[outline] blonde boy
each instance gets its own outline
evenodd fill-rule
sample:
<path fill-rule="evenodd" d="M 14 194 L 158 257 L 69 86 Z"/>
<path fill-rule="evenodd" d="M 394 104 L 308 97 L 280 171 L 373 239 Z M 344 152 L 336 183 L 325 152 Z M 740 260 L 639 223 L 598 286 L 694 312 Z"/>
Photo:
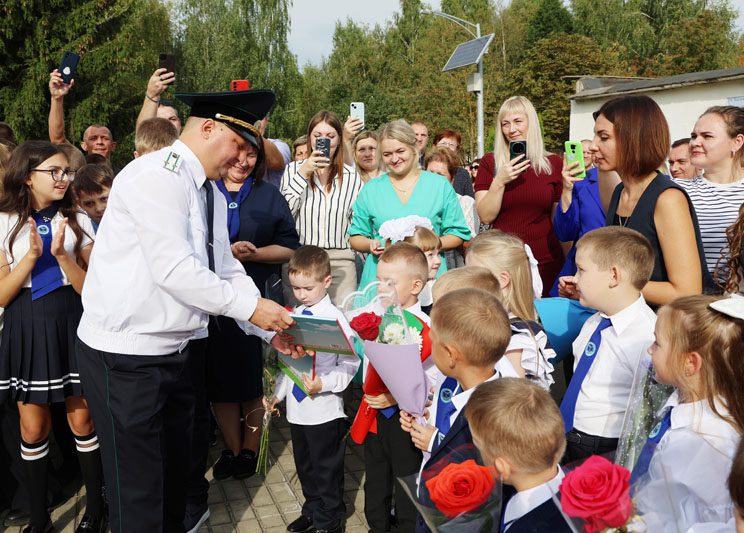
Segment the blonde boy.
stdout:
<path fill-rule="evenodd" d="M 318 352 L 315 357 L 315 377 L 307 375 L 303 377 L 305 388 L 312 394 L 308 398 L 296 384 L 282 373 L 277 380 L 275 403 L 286 397 L 286 412 L 291 434 L 295 464 L 305 501 L 300 516 L 287 527 L 289 532 L 316 531 L 342 532 L 344 525 L 346 508 L 343 499 L 343 472 L 346 428 L 342 394 L 357 372 L 360 360 L 356 355 L 348 356 Z M 342 312 L 333 305 L 327 292 L 332 282 L 330 259 L 326 251 L 318 247 L 306 245 L 297 249 L 289 261 L 288 272 L 290 282 L 295 298 L 302 304 L 295 309 L 294 313 L 335 318 L 352 334 Z"/>
<path fill-rule="evenodd" d="M 568 533 L 572 531 L 553 502 L 552 494 L 557 492 L 564 474 L 558 465 L 566 446 L 563 422 L 559 409 L 546 390 L 524 379 L 504 378 L 479 385 L 464 410 L 474 442 L 486 464 L 494 466 L 502 480 L 515 488 L 517 493 L 509 499 L 503 512 L 504 526 L 502 530 L 517 533 L 548 531 L 555 533 Z"/>
<path fill-rule="evenodd" d="M 432 294 L 434 303 L 444 295 L 455 290 L 466 288 L 477 288 L 495 296 L 500 299 L 501 293 L 501 286 L 498 280 L 491 271 L 484 267 L 476 266 L 468 266 L 449 270 L 437 279 L 432 288 Z"/>
<path fill-rule="evenodd" d="M 643 355 L 654 340 L 655 313 L 646 303 L 640 292 L 649 280 L 654 264 L 653 250 L 645 237 L 636 231 L 618 225 L 594 230 L 586 234 L 578 241 L 576 257 L 577 273 L 573 280 L 582 305 L 599 310 L 588 319 L 573 344 L 574 374 L 561 404 L 568 444 L 565 460 L 570 462 L 615 450 L 629 398 L 634 374 Z"/>
<path fill-rule="evenodd" d="M 174 123 L 164 118 L 154 117 L 141 122 L 137 128 L 135 135 L 135 146 L 134 157 L 136 158 L 172 145 L 178 138 L 179 134 Z"/>
<path fill-rule="evenodd" d="M 413 444 L 408 434 L 402 430 L 397 412 L 390 412 L 390 407 L 397 406 L 397 401 L 389 392 L 374 396 L 364 395 L 370 407 L 387 412 L 378 412 L 376 419 L 377 431 L 369 433 L 365 440 L 365 515 L 371 531 L 388 531 L 391 527 L 391 512 L 395 479 L 417 473 L 421 462 L 421 453 Z M 413 314 L 426 324 L 430 323 L 429 317 L 423 313 L 418 298 L 428 279 L 429 267 L 424 253 L 414 245 L 399 241 L 385 250 L 379 259 L 377 270 L 378 280 L 394 288 L 399 305 Z M 400 490 L 395 490 L 395 518 L 400 531 L 413 531 L 416 519 L 416 510 L 409 498 Z M 429 357 L 424 365 L 432 382 L 436 383 L 441 376 Z M 365 370 L 368 365 L 365 358 Z"/>

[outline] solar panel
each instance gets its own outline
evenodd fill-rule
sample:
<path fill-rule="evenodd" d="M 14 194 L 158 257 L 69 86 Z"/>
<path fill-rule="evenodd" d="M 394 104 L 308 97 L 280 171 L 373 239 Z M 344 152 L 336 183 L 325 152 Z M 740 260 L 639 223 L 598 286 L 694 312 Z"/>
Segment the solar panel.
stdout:
<path fill-rule="evenodd" d="M 475 64 L 477 64 L 486 51 L 488 46 L 494 37 L 494 33 L 460 44 L 454 51 L 444 67 L 443 72 Z"/>

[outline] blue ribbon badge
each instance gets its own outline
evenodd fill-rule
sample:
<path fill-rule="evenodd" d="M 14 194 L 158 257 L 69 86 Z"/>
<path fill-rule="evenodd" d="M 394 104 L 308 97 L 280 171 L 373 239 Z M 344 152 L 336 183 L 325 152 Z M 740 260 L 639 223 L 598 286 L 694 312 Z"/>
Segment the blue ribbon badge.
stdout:
<path fill-rule="evenodd" d="M 39 225 L 37 228 L 37 230 L 40 235 L 45 235 L 49 234 L 50 230 L 50 228 L 46 225 Z"/>
<path fill-rule="evenodd" d="M 229 209 L 235 209 L 239 206 L 238 205 L 237 203 L 233 201 L 234 202 L 229 203 L 228 206 Z"/>
<path fill-rule="evenodd" d="M 588 357 L 590 357 L 594 355 L 597 349 L 595 344 L 594 343 L 590 341 L 587 345 L 585 349 L 584 355 Z"/>

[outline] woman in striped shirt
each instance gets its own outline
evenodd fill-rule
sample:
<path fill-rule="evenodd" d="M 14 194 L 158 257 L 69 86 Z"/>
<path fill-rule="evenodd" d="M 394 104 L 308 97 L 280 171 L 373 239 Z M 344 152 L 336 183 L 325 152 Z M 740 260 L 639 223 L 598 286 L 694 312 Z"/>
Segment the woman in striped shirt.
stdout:
<path fill-rule="evenodd" d="M 296 223 L 301 245 L 314 245 L 326 250 L 330 256 L 334 281 L 328 291 L 334 304 L 339 305 L 347 294 L 356 290 L 357 280 L 353 252 L 349 245 L 347 234 L 351 218 L 352 208 L 363 182 L 354 167 L 344 164 L 343 127 L 336 115 L 329 111 L 320 111 L 311 118 L 307 132 L 309 157 L 303 161 L 295 161 L 288 165 L 281 183 L 281 191 L 289 206 Z M 323 152 L 316 149 L 317 139 L 326 138 L 330 140 L 330 157 L 326 157 Z"/>
<path fill-rule="evenodd" d="M 697 121 L 691 134 L 690 149 L 690 161 L 693 166 L 703 169 L 705 175 L 696 177 L 691 180 L 678 180 L 677 182 L 688 194 L 696 211 L 707 265 L 710 272 L 721 283 L 725 282 L 726 275 L 718 271 L 718 264 L 722 254 L 726 255 L 726 229 L 736 221 L 741 206 L 744 201 L 744 109 L 736 106 L 716 106 L 708 109 Z"/>

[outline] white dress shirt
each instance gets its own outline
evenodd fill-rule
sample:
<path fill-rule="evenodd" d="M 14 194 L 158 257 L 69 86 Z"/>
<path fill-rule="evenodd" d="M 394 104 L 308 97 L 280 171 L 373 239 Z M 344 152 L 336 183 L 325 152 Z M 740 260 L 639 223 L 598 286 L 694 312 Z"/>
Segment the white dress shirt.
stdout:
<path fill-rule="evenodd" d="M 203 167 L 194 153 L 180 140 L 173 145 L 134 160 L 121 171 L 114 182 L 105 214 L 99 227 L 82 295 L 84 310 L 78 331 L 79 338 L 92 348 L 109 352 L 136 355 L 166 355 L 182 350 L 198 331 L 207 327 L 208 314 L 232 317 L 245 323 L 254 313 L 260 293 L 241 265 L 232 255 L 225 221 L 214 220 L 214 245 L 215 273 L 209 270 L 206 250 L 207 230 L 205 191 L 201 188 L 206 179 Z M 224 208 L 224 196 L 214 193 L 215 215 Z M 244 324 L 244 329 L 258 333 L 258 328 Z"/>
<path fill-rule="evenodd" d="M 734 532 L 734 509 L 727 485 L 727 480 L 740 439 L 738 432 L 727 422 L 713 412 L 707 400 L 679 404 L 676 391 L 670 398 L 665 408 L 673 406 L 670 427 L 660 440 L 651 459 L 648 473 L 637 482 L 634 500 L 650 531 L 666 533 L 687 532 Z M 717 409 L 724 417 L 729 414 L 721 402 L 716 402 Z"/>
<path fill-rule="evenodd" d="M 641 295 L 634 303 L 609 318 L 598 312 L 587 320 L 573 344 L 573 351 L 575 358 L 575 370 L 592 335 L 603 317 L 610 319 L 611 325 L 602 331 L 600 346 L 593 362 L 581 386 L 575 410 L 574 423 L 575 428 L 591 435 L 609 438 L 619 438 L 623 420 L 626 411 L 634 376 L 640 360 L 654 340 L 654 330 L 656 316 Z"/>
<path fill-rule="evenodd" d="M 362 186 L 362 180 L 353 166 L 345 165 L 342 179 L 336 178 L 332 180 L 331 189 L 328 193 L 317 177 L 313 178 L 314 187 L 310 187 L 310 182 L 299 173 L 299 169 L 304 161 L 295 161 L 287 166 L 282 180 L 280 189 L 288 204 L 295 219 L 298 233 L 302 244 L 314 245 L 326 249 L 350 249 L 347 233 L 351 221 L 352 207 Z"/>
<path fill-rule="evenodd" d="M 565 476 L 560 466 L 557 466 L 557 474 L 549 481 L 533 488 L 518 492 L 508 500 L 504 513 L 504 531 L 508 531 L 512 523 L 521 518 L 541 505 L 552 498 L 553 494 L 557 494 L 562 480 Z"/>
<path fill-rule="evenodd" d="M 287 419 L 291 424 L 306 425 L 316 425 L 345 417 L 342 394 L 351 382 L 359 367 L 360 359 L 357 355 L 344 355 L 332 353 L 316 352 L 315 370 L 316 376 L 320 377 L 322 384 L 321 392 L 305 398 L 302 402 L 298 402 L 291 392 L 295 383 L 281 371 L 277 378 L 274 396 L 279 400 L 286 398 Z M 308 307 L 301 305 L 294 310 L 295 314 L 301 314 L 306 308 L 315 316 L 337 319 L 349 339 L 355 335 L 342 312 L 333 305 L 329 296 L 325 295 L 318 303 Z"/>
<path fill-rule="evenodd" d="M 18 221 L 18 214 L 0 213 L 0 235 L 2 239 L 0 246 L 9 265 L 11 271 L 16 267 L 29 250 L 29 228 L 27 223 L 23 223 L 13 242 L 11 258 L 9 243 L 10 234 Z M 84 232 L 81 241 L 81 249 L 92 243 L 95 236 L 92 223 L 89 217 L 84 212 L 77 212 L 76 217 L 77 223 Z M 67 253 L 74 258 L 74 248 L 76 240 L 75 234 L 68 224 L 65 230 L 64 247 Z M 56 235 L 59 224 L 64 217 L 59 210 L 51 220 L 52 236 Z M 21 286 L 28 289 L 32 286 L 30 274 Z M 62 269 L 62 284 L 69 286 L 70 282 Z"/>

